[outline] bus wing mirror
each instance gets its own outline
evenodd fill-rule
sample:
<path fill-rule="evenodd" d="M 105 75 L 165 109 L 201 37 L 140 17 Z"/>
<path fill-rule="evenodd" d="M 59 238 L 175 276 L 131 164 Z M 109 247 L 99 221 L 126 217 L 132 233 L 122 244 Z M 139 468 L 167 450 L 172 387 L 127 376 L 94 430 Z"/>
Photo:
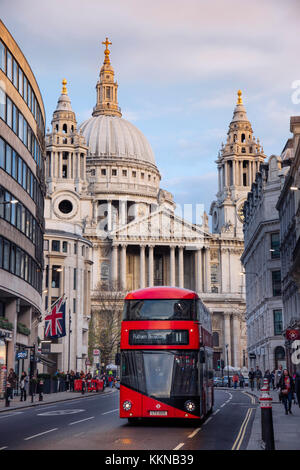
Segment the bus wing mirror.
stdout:
<path fill-rule="evenodd" d="M 200 350 L 200 363 L 203 364 L 205 363 L 205 352 L 202 350 Z"/>

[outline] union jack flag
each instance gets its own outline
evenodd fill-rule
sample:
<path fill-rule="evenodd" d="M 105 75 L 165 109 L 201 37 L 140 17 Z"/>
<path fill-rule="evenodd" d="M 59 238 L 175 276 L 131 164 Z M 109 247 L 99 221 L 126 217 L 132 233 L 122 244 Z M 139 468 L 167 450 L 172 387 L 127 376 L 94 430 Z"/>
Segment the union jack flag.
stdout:
<path fill-rule="evenodd" d="M 45 317 L 45 337 L 58 338 L 66 336 L 65 317 L 65 306 L 66 300 L 63 295 L 54 305 L 52 309 L 50 314 Z"/>

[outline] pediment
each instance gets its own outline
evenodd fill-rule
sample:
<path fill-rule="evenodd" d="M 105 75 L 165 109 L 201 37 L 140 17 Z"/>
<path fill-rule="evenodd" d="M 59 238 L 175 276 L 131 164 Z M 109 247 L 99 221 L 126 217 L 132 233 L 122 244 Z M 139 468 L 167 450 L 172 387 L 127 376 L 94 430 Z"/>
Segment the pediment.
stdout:
<path fill-rule="evenodd" d="M 145 240 L 154 241 L 160 239 L 160 241 L 181 241 L 200 242 L 211 237 L 211 234 L 200 226 L 189 222 L 181 218 L 166 208 L 161 208 L 151 214 L 140 218 L 138 218 L 126 225 L 118 228 L 110 233 L 110 238 L 116 241 L 129 240 Z"/>

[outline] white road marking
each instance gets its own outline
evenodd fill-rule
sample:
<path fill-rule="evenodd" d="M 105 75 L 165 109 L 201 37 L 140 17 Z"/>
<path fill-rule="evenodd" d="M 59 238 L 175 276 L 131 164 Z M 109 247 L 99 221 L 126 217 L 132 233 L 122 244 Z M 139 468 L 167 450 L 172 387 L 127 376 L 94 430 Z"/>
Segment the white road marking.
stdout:
<path fill-rule="evenodd" d="M 201 429 L 202 428 L 197 428 L 196 430 L 191 433 L 188 437 L 189 438 L 193 438 Z"/>
<path fill-rule="evenodd" d="M 221 408 L 225 406 L 226 404 L 226 402 L 222 404 L 221 407 Z"/>
<path fill-rule="evenodd" d="M 2 416 L 0 414 L 0 419 L 12 416 L 18 415 L 23 413 L 25 412 L 12 412 L 11 414 L 7 414 Z"/>
<path fill-rule="evenodd" d="M 39 413 L 38 416 L 57 416 L 73 414 L 74 414 L 86 411 L 83 409 L 70 409 L 68 410 L 58 410 L 48 411 L 44 413 Z"/>
<path fill-rule="evenodd" d="M 40 436 L 46 434 L 57 430 L 59 428 L 53 428 L 53 429 L 37 434 L 26 438 L 23 440 L 29 440 Z"/>
<path fill-rule="evenodd" d="M 205 422 L 204 425 L 206 425 L 212 418 L 213 417 L 209 417 Z"/>
<path fill-rule="evenodd" d="M 119 408 L 116 409 L 112 410 L 111 410 L 107 412 L 101 414 L 103 415 L 114 412 L 119 410 Z"/>
<path fill-rule="evenodd" d="M 0 451 L 8 448 L 7 446 L 6 447 L 2 447 L 1 446 Z"/>
<path fill-rule="evenodd" d="M 177 445 L 173 450 L 178 450 L 185 445 L 183 444 L 185 443 L 181 443 Z"/>
<path fill-rule="evenodd" d="M 73 425 L 78 423 L 86 421 L 94 418 L 94 416 L 90 417 L 74 422 L 68 424 L 70 425 Z"/>
<path fill-rule="evenodd" d="M 217 409 L 213 414 L 213 416 L 217 414 L 220 410 L 221 409 Z"/>

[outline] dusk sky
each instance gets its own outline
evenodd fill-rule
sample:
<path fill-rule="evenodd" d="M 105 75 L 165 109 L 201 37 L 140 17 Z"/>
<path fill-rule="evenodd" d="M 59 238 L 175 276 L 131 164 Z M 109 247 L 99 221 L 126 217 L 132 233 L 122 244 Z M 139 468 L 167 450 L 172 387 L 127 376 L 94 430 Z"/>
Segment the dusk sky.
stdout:
<path fill-rule="evenodd" d="M 236 101 L 236 93 L 239 88 L 243 91 L 243 101 L 253 128 L 255 137 L 259 137 L 267 156 L 280 153 L 286 141 L 290 137 L 289 124 L 290 115 L 300 115 L 300 104 L 292 101 L 296 81 L 300 82 L 299 52 L 300 48 L 299 22 L 300 12 L 300 0 L 273 1 L 263 0 L 247 2 L 242 0 L 159 0 L 115 0 L 111 2 L 99 0 L 71 0 L 46 2 L 38 0 L 0 0 L 1 18 L 17 42 L 30 64 L 40 86 L 46 110 L 48 128 L 60 93 L 62 78 L 67 78 L 69 95 L 79 124 L 90 116 L 96 101 L 95 87 L 104 57 L 102 42 L 107 36 L 112 43 L 110 57 L 119 86 L 118 96 L 123 115 L 143 132 L 152 146 L 162 178 L 161 186 L 174 194 L 175 202 L 181 205 L 204 203 L 207 213 L 217 191 L 216 158 L 222 142 L 226 140 L 226 135 Z"/>

